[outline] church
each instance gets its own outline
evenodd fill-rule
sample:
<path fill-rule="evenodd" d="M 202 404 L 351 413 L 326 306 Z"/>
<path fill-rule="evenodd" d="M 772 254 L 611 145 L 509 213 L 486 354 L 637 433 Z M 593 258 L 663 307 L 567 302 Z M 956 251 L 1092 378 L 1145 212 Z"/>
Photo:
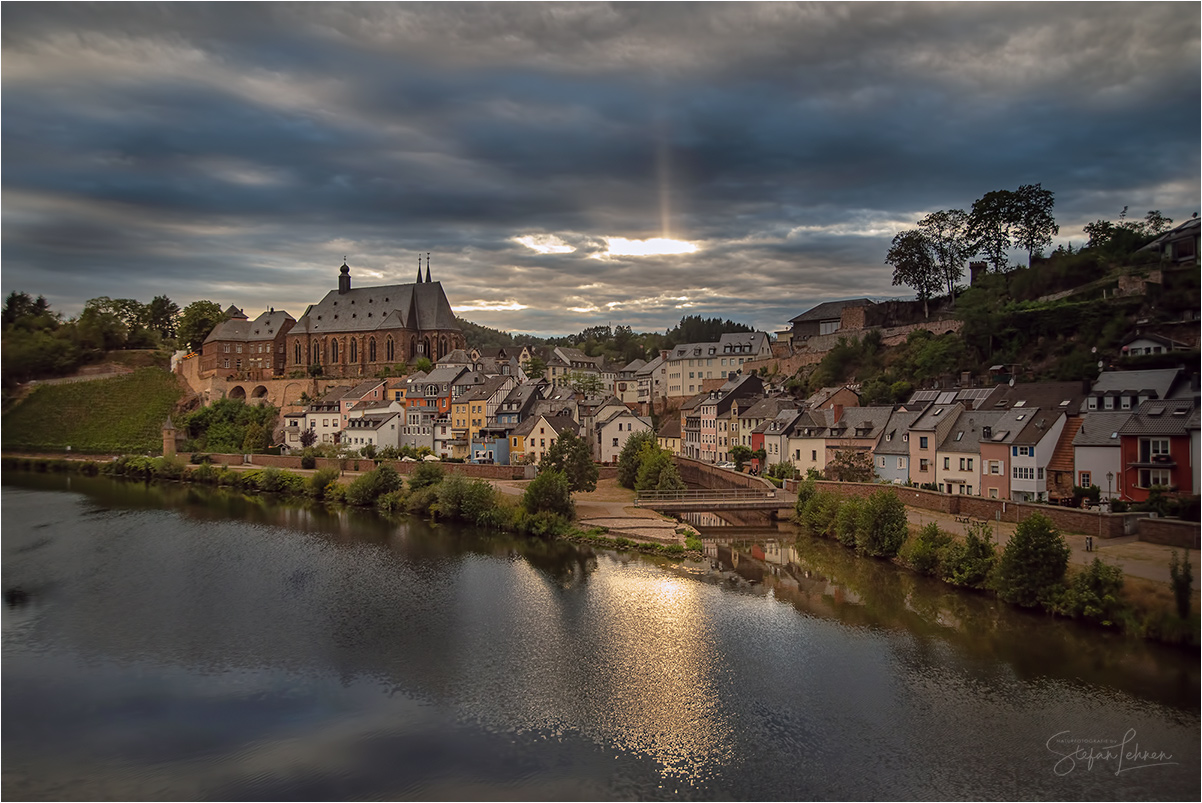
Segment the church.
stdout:
<path fill-rule="evenodd" d="M 428 260 L 424 282 L 419 259 L 417 282 L 352 289 L 349 265 L 341 265 L 337 290 L 331 290 L 319 303 L 310 306 L 286 335 L 287 371 L 309 370 L 311 366 L 320 366 L 323 375 L 349 378 L 374 376 L 386 367 L 393 367 L 427 357 L 433 362 L 455 349 L 465 347 L 465 342 L 441 283 L 432 281 Z"/>

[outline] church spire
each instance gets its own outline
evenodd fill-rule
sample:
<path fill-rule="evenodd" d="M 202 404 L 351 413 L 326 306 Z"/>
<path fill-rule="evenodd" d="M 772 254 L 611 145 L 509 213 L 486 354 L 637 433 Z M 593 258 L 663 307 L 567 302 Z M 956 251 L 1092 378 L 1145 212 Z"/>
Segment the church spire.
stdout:
<path fill-rule="evenodd" d="M 421 257 L 419 252 L 418 262 L 417 275 L 416 283 L 422 283 L 421 262 Z"/>
<path fill-rule="evenodd" d="M 430 266 L 430 252 L 427 252 L 426 259 L 426 276 L 425 281 L 430 284 L 431 281 Z"/>

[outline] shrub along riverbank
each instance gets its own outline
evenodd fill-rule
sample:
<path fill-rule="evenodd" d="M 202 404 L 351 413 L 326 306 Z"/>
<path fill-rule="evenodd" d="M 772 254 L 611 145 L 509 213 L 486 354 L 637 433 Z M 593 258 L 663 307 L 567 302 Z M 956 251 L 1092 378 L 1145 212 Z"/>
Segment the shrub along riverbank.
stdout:
<path fill-rule="evenodd" d="M 893 489 L 883 489 L 864 499 L 842 497 L 829 491 L 819 491 L 811 478 L 799 484 L 794 520 L 816 536 L 834 539 L 864 555 L 889 560 L 952 585 L 994 595 L 1007 603 L 1089 622 L 1142 637 L 1175 644 L 1198 646 L 1199 616 L 1190 610 L 1192 571 L 1187 551 L 1182 563 L 1173 552 L 1173 605 L 1126 592 L 1123 571 L 1096 558 L 1082 569 L 1069 573 L 1070 548 L 1052 521 L 1038 512 L 1019 523 L 1014 535 L 999 555 L 985 523 L 970 526 L 962 541 L 941 530 L 932 522 L 911 535 L 903 503 Z"/>
<path fill-rule="evenodd" d="M 554 468 L 541 471 L 527 486 L 520 499 L 501 494 L 489 481 L 446 472 L 437 463 L 423 463 L 405 478 L 386 464 L 343 484 L 338 469 L 324 468 L 307 475 L 274 468 L 239 470 L 206 462 L 193 466 L 178 458 L 132 456 L 126 455 L 109 462 L 5 456 L 0 464 L 4 471 L 69 472 L 146 481 L 179 481 L 226 487 L 248 493 L 268 493 L 322 503 L 374 508 L 387 515 L 408 513 L 545 538 L 561 538 L 602 547 L 679 557 L 686 553 L 685 545 L 640 543 L 622 537 L 610 538 L 602 528 L 581 529 L 574 524 L 575 509 L 567 476 Z M 699 551 L 699 542 L 688 547 Z"/>

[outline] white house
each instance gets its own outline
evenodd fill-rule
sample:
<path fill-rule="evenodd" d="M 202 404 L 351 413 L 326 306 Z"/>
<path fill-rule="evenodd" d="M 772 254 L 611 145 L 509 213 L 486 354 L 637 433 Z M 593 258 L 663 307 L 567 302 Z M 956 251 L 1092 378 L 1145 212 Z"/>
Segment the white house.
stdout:
<path fill-rule="evenodd" d="M 651 430 L 651 422 L 627 410 L 613 410 L 603 418 L 599 418 L 594 422 L 593 453 L 594 460 L 604 463 L 616 463 L 619 455 L 628 438 L 633 434 Z"/>
<path fill-rule="evenodd" d="M 1101 498 L 1106 499 L 1121 497 L 1123 479 L 1120 430 L 1132 416 L 1131 411 L 1108 412 L 1099 411 L 1087 413 L 1073 441 L 1074 467 L 1074 485 L 1084 487 L 1095 485 L 1101 489 Z"/>

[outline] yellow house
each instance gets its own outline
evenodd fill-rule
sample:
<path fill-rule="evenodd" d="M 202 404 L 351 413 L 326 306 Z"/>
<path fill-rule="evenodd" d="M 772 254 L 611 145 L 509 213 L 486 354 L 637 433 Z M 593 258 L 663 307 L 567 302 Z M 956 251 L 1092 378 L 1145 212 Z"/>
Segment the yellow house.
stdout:
<path fill-rule="evenodd" d="M 578 434 L 579 427 L 576 421 L 569 416 L 563 415 L 548 416 L 544 414 L 530 417 L 510 433 L 510 462 L 514 464 L 525 463 L 537 464 L 564 431 L 569 431 Z"/>

